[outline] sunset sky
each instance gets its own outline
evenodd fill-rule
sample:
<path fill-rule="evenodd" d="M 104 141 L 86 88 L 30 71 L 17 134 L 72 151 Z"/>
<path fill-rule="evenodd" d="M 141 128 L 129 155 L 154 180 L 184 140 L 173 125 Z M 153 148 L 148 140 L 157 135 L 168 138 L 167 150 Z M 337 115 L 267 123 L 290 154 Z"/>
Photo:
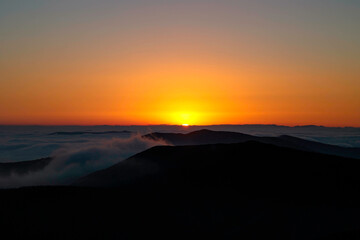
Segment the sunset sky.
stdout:
<path fill-rule="evenodd" d="M 57 0 L 0 0 L 0 124 L 92 125 L 97 124 L 125 125 L 168 124 L 274 124 L 291 125 L 360 126 L 360 0 L 354 0 L 151 0 Z"/>

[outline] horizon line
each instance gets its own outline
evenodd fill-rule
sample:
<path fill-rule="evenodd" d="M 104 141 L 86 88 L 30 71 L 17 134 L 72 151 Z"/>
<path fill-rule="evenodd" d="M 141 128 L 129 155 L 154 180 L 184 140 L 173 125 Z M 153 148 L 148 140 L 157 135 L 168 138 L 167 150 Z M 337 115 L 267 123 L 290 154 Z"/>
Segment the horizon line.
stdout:
<path fill-rule="evenodd" d="M 39 127 L 72 127 L 70 126 L 77 127 L 75 126 L 82 127 L 91 127 L 104 126 L 115 127 L 119 126 L 124 127 L 132 127 L 136 126 L 140 127 L 153 126 L 173 126 L 186 128 L 190 127 L 223 126 L 265 126 L 288 127 L 292 128 L 297 127 L 313 127 L 336 128 L 360 128 L 360 126 L 331 126 L 311 124 L 297 125 L 293 125 L 271 124 L 204 124 L 206 125 L 198 124 L 193 124 L 195 125 L 189 124 L 188 126 L 184 126 L 180 124 L 126 124 L 122 125 L 116 124 L 0 124 L 1 127 L 14 127 L 18 126 L 19 127 L 23 126 L 32 127 L 38 126 Z"/>

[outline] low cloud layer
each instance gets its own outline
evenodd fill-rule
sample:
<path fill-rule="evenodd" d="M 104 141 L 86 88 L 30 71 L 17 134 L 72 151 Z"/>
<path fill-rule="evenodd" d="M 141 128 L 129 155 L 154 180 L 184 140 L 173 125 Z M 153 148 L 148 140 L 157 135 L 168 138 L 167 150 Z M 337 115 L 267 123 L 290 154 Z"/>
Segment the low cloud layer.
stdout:
<path fill-rule="evenodd" d="M 67 184 L 77 178 L 92 172 L 112 165 L 130 156 L 153 146 L 167 144 L 160 141 L 146 140 L 132 133 L 146 134 L 153 132 L 188 132 L 206 128 L 211 130 L 222 131 L 231 131 L 260 136 L 277 136 L 285 134 L 330 144 L 351 147 L 360 147 L 360 128 L 331 128 L 316 126 L 291 127 L 271 125 L 227 125 L 205 126 L 190 126 L 185 128 L 180 126 L 160 125 L 158 126 L 0 126 L 0 162 L 15 162 L 39 159 L 54 156 L 53 160 L 43 171 L 33 172 L 27 175 L 14 175 L 0 178 L 0 187 L 14 187 L 36 185 L 44 185 Z M 104 134 L 82 134 L 54 135 L 55 132 L 91 132 Z M 131 132 L 122 132 L 126 130 Z"/>
<path fill-rule="evenodd" d="M 161 140 L 157 141 L 148 139 L 144 139 L 139 135 L 134 135 L 128 138 L 123 138 L 103 139 L 102 141 L 92 142 L 78 146 L 73 146 L 70 144 L 53 152 L 52 156 L 54 157 L 51 163 L 42 170 L 37 172 L 33 172 L 25 175 L 19 175 L 15 174 L 5 177 L 0 177 L 0 187 L 4 188 L 15 187 L 41 185 L 57 185 L 68 184 L 80 177 L 95 171 L 103 169 L 115 164 L 137 153 L 157 145 L 168 145 Z"/>

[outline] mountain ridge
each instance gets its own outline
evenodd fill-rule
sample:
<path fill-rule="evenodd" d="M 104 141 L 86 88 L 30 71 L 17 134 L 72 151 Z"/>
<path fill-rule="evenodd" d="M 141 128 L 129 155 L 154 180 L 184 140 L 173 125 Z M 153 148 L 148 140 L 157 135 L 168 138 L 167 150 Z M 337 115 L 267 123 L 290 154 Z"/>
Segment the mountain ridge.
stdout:
<path fill-rule="evenodd" d="M 360 148 L 348 147 L 344 147 L 312 141 L 288 135 L 282 135 L 278 137 L 260 137 L 242 133 L 225 131 L 216 131 L 205 129 L 200 130 L 184 134 L 182 133 L 163 133 L 157 132 L 149 134 L 143 135 L 144 138 L 155 140 L 163 140 L 174 145 L 192 145 L 205 144 L 228 143 L 236 143 L 250 141 L 256 141 L 273 145 L 292 148 L 305 151 L 317 152 L 345 157 L 356 158 L 360 159 Z"/>
<path fill-rule="evenodd" d="M 267 193 L 270 186 L 274 192 L 280 192 L 286 189 L 297 188 L 304 192 L 310 191 L 315 194 L 321 192 L 334 193 L 338 191 L 343 191 L 343 187 L 354 189 L 359 188 L 360 178 L 354 170 L 359 167 L 356 159 L 352 159 L 317 153 L 303 151 L 271 145 L 254 141 L 249 141 L 245 143 L 227 144 L 216 144 L 188 146 L 157 146 L 144 151 L 106 169 L 88 175 L 76 181 L 73 186 L 92 187 L 140 187 L 160 186 L 170 188 L 175 186 L 188 187 L 214 185 L 236 187 L 240 186 L 250 191 L 257 188 Z M 250 178 L 252 182 L 245 186 L 242 182 L 248 182 Z"/>

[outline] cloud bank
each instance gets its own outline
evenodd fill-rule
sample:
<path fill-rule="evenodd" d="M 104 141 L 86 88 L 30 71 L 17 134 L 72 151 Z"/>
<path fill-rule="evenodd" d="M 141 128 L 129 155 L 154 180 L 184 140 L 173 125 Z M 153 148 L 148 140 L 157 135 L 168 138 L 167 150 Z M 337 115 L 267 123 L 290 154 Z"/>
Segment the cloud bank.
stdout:
<path fill-rule="evenodd" d="M 19 175 L 15 174 L 5 177 L 0 177 L 0 188 L 8 188 L 25 186 L 46 185 L 65 185 L 70 183 L 76 179 L 92 172 L 106 168 L 119 162 L 135 154 L 157 145 L 167 145 L 166 141 L 145 139 L 138 135 L 134 135 L 127 138 L 122 138 L 104 139 L 101 141 L 91 142 L 78 146 L 67 145 L 67 146 L 54 151 L 52 155 L 53 159 L 50 164 L 40 171 L 31 173 L 24 175 Z"/>

